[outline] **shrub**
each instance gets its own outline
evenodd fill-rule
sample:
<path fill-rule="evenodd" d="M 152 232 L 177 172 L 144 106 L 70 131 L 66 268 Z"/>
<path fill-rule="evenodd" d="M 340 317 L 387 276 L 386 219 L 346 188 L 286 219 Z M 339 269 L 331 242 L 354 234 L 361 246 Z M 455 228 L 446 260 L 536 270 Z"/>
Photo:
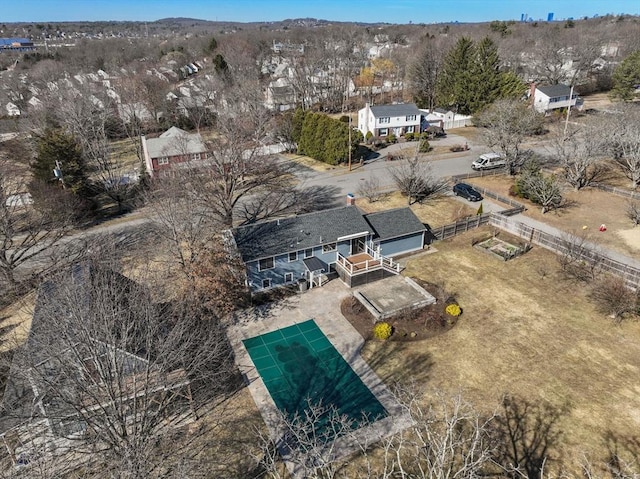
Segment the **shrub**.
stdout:
<path fill-rule="evenodd" d="M 397 142 L 397 138 L 395 134 L 391 133 L 392 134 L 387 135 L 385 139 L 386 143 L 391 144 L 393 144 Z"/>
<path fill-rule="evenodd" d="M 367 132 L 365 136 L 365 140 L 368 142 L 370 142 L 373 137 L 373 133 L 371 131 L 367 131 Z"/>
<path fill-rule="evenodd" d="M 459 305 L 455 303 L 451 303 L 453 304 L 449 304 L 445 309 L 445 312 L 449 315 L 455 317 L 459 317 L 462 312 L 462 311 Z"/>
<path fill-rule="evenodd" d="M 387 340 L 391 335 L 393 331 L 392 327 L 389 323 L 385 322 L 379 322 L 374 325 L 373 332 L 375 338 L 381 340 Z"/>
<path fill-rule="evenodd" d="M 424 153 L 428 152 L 430 150 L 430 146 L 429 142 L 425 139 L 421 139 L 420 141 L 419 152 Z"/>
<path fill-rule="evenodd" d="M 620 322 L 628 314 L 637 314 L 639 304 L 639 293 L 627 287 L 624 279 L 617 277 L 606 275 L 595 283 L 591 291 L 591 297 L 596 303 L 596 305 L 601 312 L 610 316 L 616 322 Z"/>
<path fill-rule="evenodd" d="M 640 202 L 632 201 L 627 204 L 627 208 L 626 213 L 628 218 L 632 220 L 634 226 L 640 225 Z"/>
<path fill-rule="evenodd" d="M 408 132 L 409 133 L 405 133 L 404 136 L 405 140 L 409 141 L 413 141 L 414 139 L 414 133 Z"/>

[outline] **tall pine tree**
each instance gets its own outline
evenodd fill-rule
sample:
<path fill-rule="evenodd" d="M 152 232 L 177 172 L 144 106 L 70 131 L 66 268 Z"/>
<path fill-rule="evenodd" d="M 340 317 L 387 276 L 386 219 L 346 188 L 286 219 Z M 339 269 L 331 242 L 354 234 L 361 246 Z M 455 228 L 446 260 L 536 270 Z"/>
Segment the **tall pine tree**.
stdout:
<path fill-rule="evenodd" d="M 82 148 L 74 136 L 63 129 L 49 127 L 42 134 L 36 137 L 36 159 L 31 165 L 35 180 L 51 184 L 60 181 L 54 175 L 54 169 L 59 165 L 63 185 L 78 195 L 85 197 L 89 195 L 88 182 L 85 164 L 82 154 Z"/>
<path fill-rule="evenodd" d="M 501 71 L 501 63 L 496 45 L 488 36 L 476 44 L 465 36 L 459 40 L 454 48 L 446 55 L 442 71 L 437 82 L 436 98 L 439 105 L 453 109 L 462 114 L 472 114 L 482 110 L 488 105 L 500 98 L 516 98 L 524 94 L 526 86 L 514 73 Z"/>
<path fill-rule="evenodd" d="M 439 105 L 454 109 L 461 113 L 466 114 L 471 112 L 470 107 L 470 102 L 469 87 L 472 82 L 472 74 L 475 56 L 475 46 L 472 40 L 466 37 L 462 37 L 458 41 L 453 49 L 446 55 L 441 73 L 437 83 L 436 94 L 436 100 Z"/>
<path fill-rule="evenodd" d="M 635 91 L 640 82 L 640 50 L 637 50 L 626 57 L 616 68 L 612 76 L 613 84 L 613 88 L 611 92 L 611 97 L 626 101 L 632 100 L 636 96 Z"/>

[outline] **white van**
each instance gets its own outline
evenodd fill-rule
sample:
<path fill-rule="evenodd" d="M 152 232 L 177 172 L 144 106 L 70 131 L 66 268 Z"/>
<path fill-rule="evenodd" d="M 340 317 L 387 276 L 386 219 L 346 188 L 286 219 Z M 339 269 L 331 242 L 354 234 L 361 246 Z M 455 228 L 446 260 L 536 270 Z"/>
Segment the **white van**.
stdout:
<path fill-rule="evenodd" d="M 491 152 L 480 155 L 480 157 L 472 163 L 471 167 L 475 170 L 483 170 L 497 168 L 501 168 L 506 166 L 506 162 L 500 154 Z"/>

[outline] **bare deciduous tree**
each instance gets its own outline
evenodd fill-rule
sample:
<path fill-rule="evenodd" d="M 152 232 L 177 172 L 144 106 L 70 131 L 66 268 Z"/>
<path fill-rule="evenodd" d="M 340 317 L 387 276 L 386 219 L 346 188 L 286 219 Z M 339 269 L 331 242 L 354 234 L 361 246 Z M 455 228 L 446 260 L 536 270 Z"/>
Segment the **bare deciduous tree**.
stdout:
<path fill-rule="evenodd" d="M 554 141 L 554 152 L 562 168 L 565 180 L 577 190 L 590 185 L 605 178 L 609 169 L 603 158 L 606 148 L 602 143 L 601 136 L 597 130 L 601 129 L 601 125 L 589 124 L 576 128 L 571 128 L 567 135 L 557 136 Z"/>
<path fill-rule="evenodd" d="M 564 273 L 569 276 L 582 281 L 591 281 L 595 279 L 601 271 L 602 257 L 600 249 L 598 246 L 590 242 L 588 236 L 582 233 L 576 234 L 565 234 L 562 239 L 560 246 L 560 250 L 557 258 Z"/>
<path fill-rule="evenodd" d="M 5 291 L 15 291 L 20 281 L 17 275 L 17 269 L 29 261 L 32 265 L 31 274 L 40 274 L 55 266 L 54 257 L 50 255 L 74 226 L 77 205 L 74 196 L 56 188 L 45 185 L 39 186 L 47 192 L 46 204 L 38 199 L 31 205 L 26 182 L 27 172 L 21 169 L 7 158 L 0 156 L 0 276 L 5 284 Z M 32 191 L 40 190 L 34 187 Z"/>
<path fill-rule="evenodd" d="M 636 201 L 630 201 L 627 205 L 626 214 L 629 219 L 633 222 L 634 226 L 640 225 L 640 203 Z"/>
<path fill-rule="evenodd" d="M 207 430 L 205 423 L 198 429 L 188 426 L 199 420 L 202 405 L 221 397 L 234 389 L 237 380 L 230 347 L 218 320 L 201 308 L 194 297 L 183 297 L 170 304 L 154 302 L 146 286 L 134 282 L 112 270 L 113 262 L 106 260 L 102 251 L 100 260 L 94 259 L 62 271 L 40 288 L 29 339 L 14 359 L 10 381 L 4 400 L 4 414 L 15 418 L 17 435 L 38 436 L 36 425 L 44 428 L 42 439 L 53 444 L 62 442 L 77 455 L 90 454 L 90 468 L 111 469 L 115 477 L 162 477 L 163 470 L 195 456 L 200 451 L 192 442 L 194 431 Z"/>
<path fill-rule="evenodd" d="M 540 130 L 542 125 L 543 117 L 533 109 L 527 107 L 527 105 L 517 100 L 498 100 L 479 115 L 477 121 L 478 125 L 485 128 L 484 137 L 488 146 L 498 149 L 504 156 L 510 175 L 515 175 L 522 166 L 528 157 L 527 151 L 521 148 L 527 136 L 531 135 Z"/>
<path fill-rule="evenodd" d="M 289 417 L 280 415 L 281 428 L 276 434 L 283 439 L 277 444 L 265 435 L 261 434 L 262 447 L 256 457 L 262 472 L 267 472 L 278 478 L 287 476 L 278 459 L 279 448 L 292 453 L 289 457 L 304 477 L 320 479 L 339 477 L 450 479 L 458 477 L 477 477 L 488 470 L 492 456 L 488 426 L 493 418 L 484 418 L 459 396 L 448 398 L 437 392 L 432 403 L 421 405 L 420 394 L 413 386 L 396 390 L 396 397 L 412 421 L 410 426 L 403 431 L 382 439 L 375 451 L 372 434 L 355 434 L 354 421 L 339 415 L 332 406 L 310 405 L 305 410 L 305 414 Z M 335 441 L 335 436 L 346 440 L 354 452 L 362 456 L 358 459 L 351 455 L 343 456 L 339 448 L 340 440 Z M 364 418 L 358 426 L 366 426 L 371 422 Z M 298 448 L 292 452 L 288 447 L 293 443 Z"/>
<path fill-rule="evenodd" d="M 406 160 L 401 157 L 398 157 L 399 165 L 388 170 L 398 189 L 406 197 L 409 205 L 415 202 L 421 202 L 429 198 L 435 198 L 445 193 L 448 189 L 448 183 L 434 173 L 430 161 L 422 160 L 416 155 Z"/>
<path fill-rule="evenodd" d="M 628 286 L 623 278 L 606 275 L 594 283 L 591 292 L 591 296 L 596 303 L 598 308 L 605 314 L 610 315 L 617 323 L 621 322 L 626 313 L 634 313 L 638 311 L 640 295 Z"/>
<path fill-rule="evenodd" d="M 635 189 L 640 186 L 640 113 L 634 104 L 633 105 L 621 106 L 622 111 L 612 119 L 612 124 L 608 130 L 607 139 L 615 162 L 624 174 L 631 181 L 631 188 Z"/>
<path fill-rule="evenodd" d="M 408 71 L 408 75 L 410 82 L 410 87 L 414 98 L 417 104 L 422 107 L 427 108 L 431 111 L 435 108 L 436 96 L 436 87 L 439 74 L 443 59 L 443 50 L 440 44 L 434 40 L 429 39 L 421 46 L 422 50 L 412 64 L 410 64 Z"/>

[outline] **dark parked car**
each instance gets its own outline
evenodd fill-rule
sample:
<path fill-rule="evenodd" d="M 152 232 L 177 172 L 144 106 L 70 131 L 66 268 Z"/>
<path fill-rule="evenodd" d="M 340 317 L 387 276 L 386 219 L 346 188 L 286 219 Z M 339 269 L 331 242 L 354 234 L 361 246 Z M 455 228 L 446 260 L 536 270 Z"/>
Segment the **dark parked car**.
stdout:
<path fill-rule="evenodd" d="M 480 201 L 483 199 L 482 195 L 471 186 L 465 183 L 458 183 L 453 186 L 453 191 L 456 196 L 460 196 L 470 201 Z"/>

